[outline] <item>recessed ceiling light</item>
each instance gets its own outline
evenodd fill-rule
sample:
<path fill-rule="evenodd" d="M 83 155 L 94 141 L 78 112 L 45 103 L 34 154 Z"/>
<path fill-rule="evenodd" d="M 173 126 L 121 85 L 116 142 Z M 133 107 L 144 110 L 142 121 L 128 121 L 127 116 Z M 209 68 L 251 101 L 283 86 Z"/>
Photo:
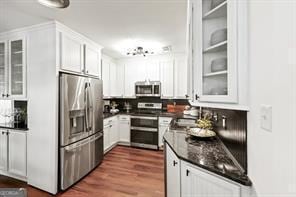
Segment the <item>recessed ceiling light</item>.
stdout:
<path fill-rule="evenodd" d="M 64 8 L 68 7 L 70 3 L 69 0 L 38 0 L 39 3 L 45 6 L 52 8 Z"/>

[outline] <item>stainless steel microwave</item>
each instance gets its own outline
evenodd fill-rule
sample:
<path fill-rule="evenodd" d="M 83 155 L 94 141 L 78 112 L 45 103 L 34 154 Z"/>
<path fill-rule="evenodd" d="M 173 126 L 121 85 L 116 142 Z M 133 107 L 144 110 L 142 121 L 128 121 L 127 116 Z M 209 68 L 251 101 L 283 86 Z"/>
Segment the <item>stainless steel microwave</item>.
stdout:
<path fill-rule="evenodd" d="M 148 80 L 144 81 L 140 81 L 135 83 L 135 95 L 138 97 L 160 97 L 161 95 L 161 82 L 159 81 L 151 81 Z"/>

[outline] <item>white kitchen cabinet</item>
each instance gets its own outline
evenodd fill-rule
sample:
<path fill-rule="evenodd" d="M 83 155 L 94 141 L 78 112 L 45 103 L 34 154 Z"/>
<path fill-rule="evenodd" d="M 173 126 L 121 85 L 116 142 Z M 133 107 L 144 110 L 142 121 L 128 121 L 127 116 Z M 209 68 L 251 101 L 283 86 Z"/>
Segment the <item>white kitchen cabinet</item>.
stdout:
<path fill-rule="evenodd" d="M 146 68 L 145 68 L 146 70 L 145 75 L 145 79 L 143 80 L 158 81 L 160 80 L 160 66 L 159 61 L 155 60 L 151 60 L 149 61 L 148 61 L 144 64 Z"/>
<path fill-rule="evenodd" d="M 18 37 L 9 40 L 9 61 L 8 59 L 9 65 L 9 94 L 8 92 L 9 97 L 14 98 L 25 98 L 26 96 L 26 49 L 25 44 L 26 46 L 25 38 L 23 37 Z"/>
<path fill-rule="evenodd" d="M 109 151 L 116 145 L 119 140 L 118 125 L 118 117 L 116 116 L 112 117 L 109 118 L 105 119 L 104 120 L 104 151 L 105 153 Z"/>
<path fill-rule="evenodd" d="M 21 99 L 26 98 L 26 88 L 27 87 L 26 80 L 26 40 L 24 36 L 11 36 L 13 37 L 8 36 L 0 42 L 0 97 L 3 99 Z"/>
<path fill-rule="evenodd" d="M 8 151 L 8 135 L 5 133 L 8 131 L 4 130 L 0 130 L 0 171 L 7 171 L 7 167 Z"/>
<path fill-rule="evenodd" d="M 180 175 L 181 165 L 180 161 L 168 144 L 167 143 L 165 148 L 166 154 L 166 196 L 169 197 L 180 197 L 181 195 L 181 179 Z M 193 195 L 189 197 L 199 197 Z M 204 196 L 199 196 L 202 197 Z"/>
<path fill-rule="evenodd" d="M 103 96 L 106 97 L 110 97 L 110 62 L 108 60 L 104 59 L 102 59 L 102 72 L 103 88 Z"/>
<path fill-rule="evenodd" d="M 8 140 L 8 151 L 8 159 L 9 157 L 8 164 L 8 172 L 15 175 L 25 177 L 27 174 L 27 140 L 26 133 L 21 131 L 15 131 L 11 130 L 9 131 Z"/>
<path fill-rule="evenodd" d="M 1 40 L 0 43 L 0 97 L 4 98 L 7 93 L 8 81 L 8 48 L 7 40 Z"/>
<path fill-rule="evenodd" d="M 185 57 L 179 57 L 175 59 L 174 70 L 174 98 L 181 99 L 187 99 L 188 97 L 188 71 L 187 73 L 188 68 L 187 64 L 186 59 Z"/>
<path fill-rule="evenodd" d="M 110 96 L 114 97 L 115 96 L 119 96 L 118 93 L 117 88 L 118 90 L 117 85 L 118 84 L 117 81 L 118 81 L 117 76 L 117 66 L 114 62 L 110 62 L 109 67 L 110 77 L 109 81 L 110 79 L 109 85 L 110 83 L 109 90 L 110 88 L 109 92 L 110 90 Z"/>
<path fill-rule="evenodd" d="M 119 124 L 118 128 L 119 134 L 119 143 L 122 145 L 130 145 L 130 116 L 128 115 L 119 115 Z"/>
<path fill-rule="evenodd" d="M 125 63 L 125 82 L 124 80 L 125 85 L 125 89 L 124 94 L 125 92 L 125 97 L 129 97 L 134 98 L 135 96 L 135 82 L 145 80 L 145 76 L 143 73 L 145 72 L 145 68 L 141 67 L 142 66 L 135 62 Z"/>
<path fill-rule="evenodd" d="M 191 80 L 193 92 L 192 93 L 193 102 L 201 105 L 206 103 L 213 104 L 230 105 L 239 107 L 247 104 L 247 82 L 248 78 L 247 59 L 247 17 L 246 4 L 231 0 L 226 0 L 212 8 L 211 1 L 205 0 L 190 0 L 188 8 L 188 37 L 189 41 L 188 46 L 189 68 L 192 72 Z M 222 36 L 213 36 L 214 33 L 225 28 L 225 39 L 218 39 Z"/>
<path fill-rule="evenodd" d="M 170 60 L 161 61 L 160 64 L 161 78 L 160 76 L 161 86 L 161 97 L 164 98 L 173 98 L 174 96 L 174 60 L 172 59 Z"/>
<path fill-rule="evenodd" d="M 111 117 L 111 122 L 108 123 L 111 125 L 110 132 L 110 145 L 112 146 L 116 144 L 119 140 L 118 125 L 118 117 L 116 116 L 112 118 Z"/>
<path fill-rule="evenodd" d="M 60 48 L 61 54 L 60 53 L 61 63 L 61 69 L 68 71 L 80 73 L 81 72 L 83 72 L 84 66 L 84 56 L 83 52 L 84 44 L 82 40 L 74 35 L 69 34 L 60 32 L 60 42 L 61 50 Z"/>
<path fill-rule="evenodd" d="M 96 47 L 89 44 L 86 44 L 84 49 L 85 51 L 85 72 L 86 74 L 98 77 L 102 78 L 101 77 L 101 49 L 99 49 Z"/>
<path fill-rule="evenodd" d="M 159 117 L 159 141 L 158 145 L 159 143 L 159 148 L 162 149 L 164 144 L 163 143 L 163 136 L 164 134 L 168 129 L 170 125 L 172 118 L 168 117 Z"/>
<path fill-rule="evenodd" d="M 104 122 L 104 129 L 103 133 L 104 131 L 103 139 L 104 143 L 103 141 L 104 151 L 105 152 L 106 152 L 110 146 L 110 131 L 111 125 L 110 125 L 106 123 L 105 124 L 105 119 Z"/>
<path fill-rule="evenodd" d="M 182 197 L 219 197 L 241 197 L 241 191 L 240 186 L 233 183 L 227 181 L 219 177 L 208 173 L 184 161 L 181 161 L 181 185 Z"/>
<path fill-rule="evenodd" d="M 23 180 L 26 178 L 27 174 L 27 135 L 25 131 L 9 130 L 5 129 L 0 131 L 0 166 L 0 173 L 5 174 L 3 175 L 9 176 Z"/>

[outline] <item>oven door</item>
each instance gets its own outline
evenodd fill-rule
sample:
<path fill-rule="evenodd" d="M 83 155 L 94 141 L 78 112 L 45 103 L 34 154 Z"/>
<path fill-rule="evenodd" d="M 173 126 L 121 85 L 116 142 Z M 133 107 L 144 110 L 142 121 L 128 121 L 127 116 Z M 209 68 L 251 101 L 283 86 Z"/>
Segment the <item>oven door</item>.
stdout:
<path fill-rule="evenodd" d="M 138 116 L 132 116 L 131 119 L 131 126 L 134 127 L 143 127 L 154 128 L 158 128 L 158 117 Z"/>
<path fill-rule="evenodd" d="M 158 129 L 152 128 L 135 127 L 131 127 L 131 146 L 136 147 L 146 148 L 158 150 Z"/>

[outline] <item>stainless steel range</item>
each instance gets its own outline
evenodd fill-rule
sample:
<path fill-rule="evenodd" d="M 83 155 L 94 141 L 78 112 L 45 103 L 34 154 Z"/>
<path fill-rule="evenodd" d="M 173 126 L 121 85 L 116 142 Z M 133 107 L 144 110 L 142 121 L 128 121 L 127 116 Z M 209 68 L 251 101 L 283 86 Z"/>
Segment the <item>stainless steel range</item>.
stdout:
<path fill-rule="evenodd" d="M 162 104 L 160 103 L 138 103 L 138 109 L 131 118 L 131 146 L 136 147 L 146 148 L 158 150 L 158 114 L 161 110 L 162 108 Z"/>

